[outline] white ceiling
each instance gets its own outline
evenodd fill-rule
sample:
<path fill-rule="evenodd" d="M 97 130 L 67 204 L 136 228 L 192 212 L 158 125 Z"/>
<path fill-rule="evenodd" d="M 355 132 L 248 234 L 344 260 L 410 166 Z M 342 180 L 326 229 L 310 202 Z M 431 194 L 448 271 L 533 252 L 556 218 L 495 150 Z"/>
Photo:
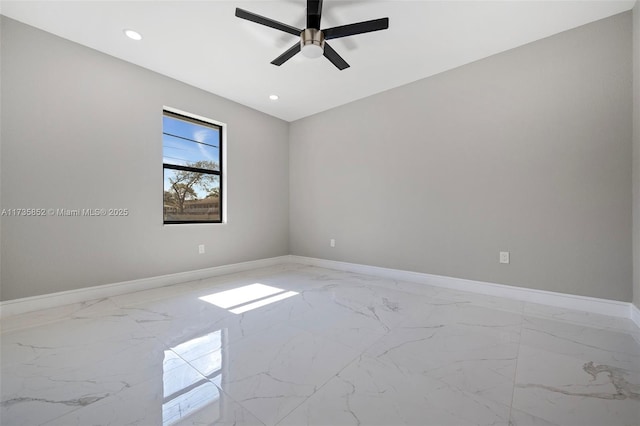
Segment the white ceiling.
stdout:
<path fill-rule="evenodd" d="M 299 28 L 305 27 L 306 0 L 250 1 L 60 1 L 2 0 L 0 12 L 4 15 L 184 82 L 280 118 L 291 121 L 377 93 L 600 19 L 631 9 L 636 0 L 524 1 L 371 1 L 347 1 L 325 0 L 322 21 L 323 28 L 383 17 L 390 17 L 390 29 L 331 41 L 331 45 L 352 67 L 340 72 L 326 58 L 310 59 L 298 55 L 279 68 L 269 63 L 295 43 L 296 37 L 234 17 L 234 9 L 240 7 Z M 133 29 L 143 34 L 143 41 L 135 42 L 122 35 L 125 28 Z M 269 100 L 270 93 L 280 95 L 278 102 Z"/>

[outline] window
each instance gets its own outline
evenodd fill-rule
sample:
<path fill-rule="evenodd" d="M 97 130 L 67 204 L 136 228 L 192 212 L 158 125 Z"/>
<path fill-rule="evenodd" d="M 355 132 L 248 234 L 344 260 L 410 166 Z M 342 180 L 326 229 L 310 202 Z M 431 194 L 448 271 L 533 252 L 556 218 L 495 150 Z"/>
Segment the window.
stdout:
<path fill-rule="evenodd" d="M 194 223 L 221 223 L 223 218 L 222 153 L 222 126 L 217 124 L 183 114 L 165 110 L 163 114 L 163 176 L 164 180 L 163 215 L 165 224 Z"/>

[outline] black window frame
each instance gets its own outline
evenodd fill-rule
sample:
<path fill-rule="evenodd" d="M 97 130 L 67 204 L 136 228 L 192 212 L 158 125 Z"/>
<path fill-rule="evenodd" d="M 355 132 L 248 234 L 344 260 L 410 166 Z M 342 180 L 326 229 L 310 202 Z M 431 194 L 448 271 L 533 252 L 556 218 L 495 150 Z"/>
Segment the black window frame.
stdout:
<path fill-rule="evenodd" d="M 164 225 L 183 224 L 217 224 L 224 223 L 224 197 L 223 172 L 224 168 L 223 159 L 223 144 L 224 124 L 218 123 L 212 120 L 208 121 L 188 115 L 188 113 L 176 112 L 170 109 L 163 109 L 163 117 L 168 117 L 181 120 L 205 127 L 217 129 L 219 138 L 218 143 L 218 170 L 204 169 L 194 167 L 178 165 L 163 163 L 163 209 L 162 213 Z M 165 220 L 164 203 L 164 175 L 166 169 L 200 173 L 218 176 L 219 182 L 219 220 Z M 163 135 L 177 136 L 166 133 L 163 126 Z"/>

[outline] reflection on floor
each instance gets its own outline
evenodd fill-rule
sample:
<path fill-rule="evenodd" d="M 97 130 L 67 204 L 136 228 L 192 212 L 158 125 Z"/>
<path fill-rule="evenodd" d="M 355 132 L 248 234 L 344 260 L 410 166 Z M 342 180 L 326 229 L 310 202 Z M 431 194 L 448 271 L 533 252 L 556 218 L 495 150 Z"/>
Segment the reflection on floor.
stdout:
<path fill-rule="evenodd" d="M 5 425 L 208 425 L 521 425 L 640 426 L 640 332 L 631 321 L 356 274 L 296 265 L 286 265 L 182 284 L 7 318 L 2 323 L 0 424 Z"/>
<path fill-rule="evenodd" d="M 218 330 L 200 337 L 188 340 L 164 352 L 163 370 L 164 396 L 162 408 L 162 418 L 164 426 L 172 425 L 189 416 L 203 407 L 208 406 L 211 413 L 209 421 L 213 423 L 219 422 L 220 416 L 219 402 L 220 398 L 219 388 L 222 384 L 223 346 L 223 330 Z M 188 361 L 197 370 L 191 369 L 187 371 L 179 368 L 181 358 Z M 217 386 L 211 386 L 212 382 Z"/>

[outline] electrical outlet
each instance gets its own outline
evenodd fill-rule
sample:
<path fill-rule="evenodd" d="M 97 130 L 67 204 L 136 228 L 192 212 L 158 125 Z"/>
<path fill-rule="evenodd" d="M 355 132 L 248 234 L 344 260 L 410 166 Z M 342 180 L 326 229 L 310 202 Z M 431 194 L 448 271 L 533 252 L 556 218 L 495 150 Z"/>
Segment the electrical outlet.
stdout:
<path fill-rule="evenodd" d="M 510 253 L 508 252 L 500 252 L 499 255 L 499 262 L 503 264 L 509 264 L 510 262 Z"/>
<path fill-rule="evenodd" d="M 335 247 L 336 244 L 335 239 L 330 239 L 330 247 Z"/>
<path fill-rule="evenodd" d="M 204 254 L 205 252 L 205 246 L 204 244 L 200 244 L 198 247 L 199 254 Z"/>

